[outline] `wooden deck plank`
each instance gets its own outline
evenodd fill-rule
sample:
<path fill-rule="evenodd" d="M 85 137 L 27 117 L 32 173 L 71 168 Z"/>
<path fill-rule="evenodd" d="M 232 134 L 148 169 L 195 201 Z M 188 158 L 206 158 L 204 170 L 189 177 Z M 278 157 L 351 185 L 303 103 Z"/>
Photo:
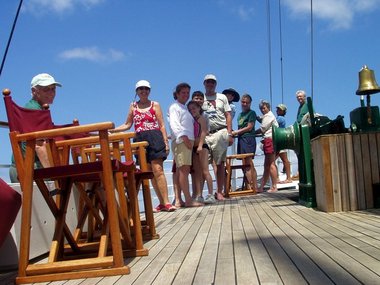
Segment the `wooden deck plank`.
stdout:
<path fill-rule="evenodd" d="M 182 239 L 181 244 L 177 245 L 173 253 L 163 268 L 165 271 L 167 264 L 171 267 L 169 273 L 165 275 L 164 273 L 160 272 L 153 284 L 162 284 L 165 280 L 173 280 L 173 284 L 179 284 L 175 277 L 180 275 L 180 282 L 184 282 L 186 285 L 191 283 L 198 264 L 199 260 L 200 253 L 203 247 L 204 240 L 200 239 L 197 239 L 200 227 L 203 223 L 205 215 L 201 215 L 202 212 L 207 212 L 207 208 L 199 208 L 195 211 L 199 214 L 196 217 L 194 214 L 194 221 Z"/>
<path fill-rule="evenodd" d="M 233 212 L 233 236 L 234 250 L 236 277 L 236 284 L 259 284 L 259 282 L 253 260 L 249 245 L 249 237 L 255 230 L 249 218 L 247 211 L 246 204 L 240 200 L 235 200 L 239 203 Z"/>
<path fill-rule="evenodd" d="M 263 243 L 260 234 L 260 224 L 257 223 L 258 218 L 257 214 L 254 210 L 254 207 L 258 206 L 259 200 L 260 199 L 259 195 L 255 195 L 255 199 L 250 199 L 246 197 L 242 197 L 241 199 L 244 199 L 244 203 L 246 207 L 245 211 L 247 212 L 248 217 L 242 221 L 245 228 L 245 234 L 248 241 L 249 246 L 251 255 L 256 269 L 258 279 L 260 283 L 269 284 L 283 284 L 279 275 L 266 248 Z M 250 226 L 247 229 L 246 226 Z"/>
<path fill-rule="evenodd" d="M 157 241 L 151 249 L 147 258 L 143 259 L 141 257 L 141 264 L 139 266 L 143 265 L 143 269 L 137 278 L 132 282 L 136 282 L 138 284 L 151 284 L 169 259 L 178 244 L 186 234 L 188 230 L 191 226 L 194 219 L 190 219 L 192 215 L 197 215 L 197 212 L 193 211 L 190 209 L 186 209 L 177 212 L 183 212 L 183 215 L 176 215 L 181 218 L 176 220 L 176 222 L 170 230 Z M 128 284 L 127 282 L 131 279 L 130 275 L 126 275 L 117 282 L 123 284 Z M 144 270 L 148 267 L 149 265 L 149 270 Z M 169 284 L 172 280 L 168 280 Z"/>
<path fill-rule="evenodd" d="M 308 229 L 318 237 L 318 239 L 313 240 L 313 244 L 320 249 L 327 255 L 333 259 L 341 266 L 357 279 L 365 284 L 374 284 L 380 280 L 379 276 L 365 266 L 360 263 L 355 259 L 358 255 L 362 258 L 364 257 L 351 246 L 349 246 L 341 241 L 341 236 L 337 237 L 332 235 L 324 229 L 327 225 L 324 225 L 324 228 L 319 227 L 315 217 L 308 219 L 308 214 L 312 213 L 306 210 L 302 210 L 304 219 L 299 221 L 304 227 L 304 229 Z"/>
<path fill-rule="evenodd" d="M 308 283 L 313 284 L 333 284 L 327 275 L 320 268 L 294 240 L 295 236 L 299 236 L 295 229 L 285 221 L 282 217 L 281 213 L 276 209 L 277 205 L 276 201 L 271 200 L 261 205 L 265 211 L 274 221 L 274 225 L 271 227 L 269 229 L 278 241 L 281 246 L 286 253 Z"/>
<path fill-rule="evenodd" d="M 208 211 L 210 207 L 205 207 L 206 211 L 202 211 L 203 215 L 199 215 L 199 218 L 202 217 L 199 221 L 201 224 L 197 231 L 194 232 L 193 241 L 188 251 L 187 255 L 183 257 L 183 262 L 176 263 L 176 268 L 175 275 L 179 278 L 175 278 L 173 284 L 192 284 L 196 272 L 199 265 L 200 258 L 204 249 L 207 239 L 209 230 L 211 226 L 212 219 L 208 219 L 212 217 L 208 215 Z M 153 284 L 162 284 L 165 280 L 166 276 L 163 269 Z"/>
<path fill-rule="evenodd" d="M 232 227 L 231 212 L 231 208 L 236 207 L 236 203 L 234 203 L 234 199 L 229 199 L 224 202 L 223 210 L 220 236 L 218 252 L 216 272 L 215 273 L 215 283 L 222 284 L 223 281 L 226 284 L 235 284 L 235 270 L 234 261 L 233 246 Z"/>
<path fill-rule="evenodd" d="M 302 277 L 297 269 L 283 250 L 278 242 L 271 233 L 268 227 L 271 227 L 273 222 L 266 214 L 262 207 L 261 208 L 261 203 L 265 203 L 266 197 L 265 195 L 261 195 L 260 203 L 256 204 L 253 210 L 256 217 L 257 218 L 252 221 L 256 228 L 260 238 L 273 265 L 282 283 L 287 284 L 304 284 L 306 283 Z M 272 271 L 268 273 L 270 273 L 273 277 L 274 272 Z M 260 281 L 261 279 L 260 275 L 259 277 Z"/>
<path fill-rule="evenodd" d="M 317 226 L 323 227 L 325 231 L 334 236 L 337 237 L 335 244 L 342 250 L 346 251 L 350 255 L 378 275 L 380 274 L 380 263 L 378 263 L 380 256 L 380 249 L 373 246 L 372 242 L 367 242 L 362 240 L 359 232 L 355 232 L 347 229 L 347 228 L 336 223 L 331 219 L 324 219 L 323 217 L 319 217 L 318 221 L 315 222 Z M 308 215 L 309 219 L 315 219 L 315 216 L 311 215 Z"/>
<path fill-rule="evenodd" d="M 175 236 L 180 229 L 183 224 L 183 219 L 187 219 L 187 216 L 190 210 L 186 209 L 170 213 L 161 213 L 155 214 L 155 218 L 159 221 L 156 223 L 157 227 L 157 232 L 159 229 L 160 238 L 156 240 L 151 240 L 145 244 L 149 249 L 149 255 L 144 258 L 130 258 L 125 260 L 132 269 L 133 266 L 134 270 L 128 275 L 123 275 L 115 284 L 121 285 L 132 284 L 147 270 L 147 268 L 152 266 L 153 261 L 157 258 L 161 262 L 165 262 L 165 259 L 162 259 L 161 252 L 166 245 L 170 242 L 173 236 Z M 130 264 L 130 262 L 134 261 L 136 262 L 134 264 Z M 161 266 L 165 265 L 163 263 Z"/>
<path fill-rule="evenodd" d="M 194 284 L 210 284 L 214 283 L 215 277 L 215 273 L 217 258 L 221 227 L 224 203 L 222 203 L 217 205 L 213 205 L 211 208 L 213 212 L 211 220 L 212 221 L 205 245 L 199 263 L 197 272 L 196 272 L 193 280 Z"/>
<path fill-rule="evenodd" d="M 320 238 L 307 228 L 303 226 L 301 221 L 304 215 L 303 209 L 300 205 L 295 203 L 291 204 L 284 204 L 282 200 L 276 203 L 277 205 L 282 202 L 281 208 L 282 212 L 278 213 L 286 223 L 288 223 L 293 230 L 292 240 L 298 245 L 329 278 L 336 284 L 361 284 L 356 279 L 352 277 L 350 273 L 338 264 L 320 248 L 315 246 Z M 305 211 L 313 211 L 312 209 L 308 209 Z"/>
<path fill-rule="evenodd" d="M 234 197 L 223 202 L 198 208 L 184 208 L 172 213 L 161 213 L 155 214 L 157 230 L 161 238 L 145 242 L 145 246 L 149 249 L 149 256 L 124 259 L 131 269 L 131 273 L 127 275 L 36 284 L 62 285 L 93 284 L 109 285 L 114 284 L 215 284 L 292 284 L 380 284 L 380 209 L 375 209 L 351 212 L 327 213 L 304 207 L 295 202 L 298 191 L 292 190 L 282 190 L 276 193 L 268 193 Z M 0 285 L 3 279 L 5 275 L 0 275 Z"/>
<path fill-rule="evenodd" d="M 266 208 L 267 199 L 263 199 L 263 200 L 256 209 L 256 211 L 265 229 L 263 228 L 265 234 L 263 242 L 266 244 L 268 252 L 282 280 L 286 284 L 307 284 L 300 272 L 292 261 L 292 260 L 284 249 L 283 246 L 282 241 L 284 237 L 282 231 L 277 229 L 276 221 L 272 215 L 274 214 L 270 215 L 266 212 Z"/>

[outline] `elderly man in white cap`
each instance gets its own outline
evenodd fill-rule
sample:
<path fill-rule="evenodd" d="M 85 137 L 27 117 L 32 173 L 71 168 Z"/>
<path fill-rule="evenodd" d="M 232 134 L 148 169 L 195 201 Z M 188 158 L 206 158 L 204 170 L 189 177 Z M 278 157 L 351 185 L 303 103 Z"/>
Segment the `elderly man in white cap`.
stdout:
<path fill-rule="evenodd" d="M 41 110 L 43 109 L 43 105 L 47 104 L 49 105 L 53 103 L 56 93 L 56 86 L 62 87 L 62 85 L 54 79 L 54 77 L 46 73 L 42 73 L 33 77 L 31 81 L 31 86 L 32 98 L 26 103 L 24 107 L 28 109 Z M 49 167 L 50 166 L 47 154 L 46 146 L 44 142 L 40 142 L 36 147 L 36 152 L 37 158 L 35 162 L 35 168 Z M 11 183 L 19 182 L 17 176 L 17 171 L 16 171 L 14 158 L 12 155 L 12 162 L 9 171 Z"/>
<path fill-rule="evenodd" d="M 31 84 L 32 98 L 25 106 L 26 108 L 33 109 L 42 109 L 43 104 L 52 104 L 54 100 L 56 93 L 56 86 L 63 87 L 60 83 L 55 81 L 54 77 L 46 73 L 42 73 L 37 75 L 32 79 Z"/>
<path fill-rule="evenodd" d="M 217 187 L 216 198 L 219 200 L 224 200 L 223 194 L 225 186 L 225 165 L 227 150 L 228 146 L 233 144 L 231 109 L 227 97 L 223 94 L 215 92 L 217 81 L 216 76 L 212 74 L 208 74 L 204 77 L 205 95 L 205 100 L 202 107 L 205 113 L 208 115 L 210 123 L 210 131 L 206 138 L 206 142 L 210 149 L 213 161 L 216 166 L 216 177 Z M 205 202 L 207 202 L 208 197 L 206 197 Z"/>

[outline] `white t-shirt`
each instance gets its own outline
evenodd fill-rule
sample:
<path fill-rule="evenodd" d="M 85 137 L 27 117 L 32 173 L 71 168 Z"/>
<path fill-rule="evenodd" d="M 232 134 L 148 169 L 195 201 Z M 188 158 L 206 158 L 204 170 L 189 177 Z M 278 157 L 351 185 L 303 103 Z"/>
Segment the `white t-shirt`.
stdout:
<path fill-rule="evenodd" d="M 263 138 L 272 138 L 272 125 L 274 125 L 278 127 L 278 123 L 272 111 L 267 112 L 269 113 L 264 114 L 261 118 L 261 124 L 260 128 L 263 134 Z"/>
<path fill-rule="evenodd" d="M 231 112 L 231 108 L 225 95 L 220 93 L 216 93 L 216 96 L 214 96 L 210 97 L 206 96 L 202 108 L 207 115 L 208 115 L 210 123 L 210 131 L 216 130 L 227 126 L 226 118 L 225 116 L 225 112 Z M 215 107 L 213 103 L 213 101 L 215 103 Z"/>
<path fill-rule="evenodd" d="M 190 140 L 194 140 L 194 120 L 192 116 L 189 112 L 186 106 L 177 101 L 169 107 L 169 123 L 171 131 L 171 136 L 172 142 L 175 138 L 176 143 L 179 144 L 183 142 L 183 140 L 181 137 L 186 135 Z"/>

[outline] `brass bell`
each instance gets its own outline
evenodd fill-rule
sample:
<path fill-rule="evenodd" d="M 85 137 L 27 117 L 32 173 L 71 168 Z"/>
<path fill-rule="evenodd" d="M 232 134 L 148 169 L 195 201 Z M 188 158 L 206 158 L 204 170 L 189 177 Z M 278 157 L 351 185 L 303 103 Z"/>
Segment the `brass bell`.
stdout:
<path fill-rule="evenodd" d="M 357 91 L 356 92 L 357 95 L 368 95 L 380 92 L 380 88 L 377 83 L 375 78 L 374 71 L 370 69 L 365 65 L 364 65 L 360 71 L 359 74 L 359 86 Z"/>

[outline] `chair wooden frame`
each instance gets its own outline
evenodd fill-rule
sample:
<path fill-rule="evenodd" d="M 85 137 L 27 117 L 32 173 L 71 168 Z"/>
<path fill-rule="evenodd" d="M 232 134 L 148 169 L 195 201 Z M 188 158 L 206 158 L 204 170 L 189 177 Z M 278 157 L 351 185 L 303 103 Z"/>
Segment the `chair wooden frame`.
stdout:
<path fill-rule="evenodd" d="M 118 205 L 114 191 L 114 173 L 134 172 L 134 168 L 122 167 L 115 160 L 103 159 L 98 163 L 97 168 L 91 163 L 79 165 L 65 165 L 41 169 L 33 169 L 36 141 L 40 139 L 48 139 L 50 145 L 54 148 L 54 141 L 50 138 L 84 132 L 99 132 L 99 141 L 102 157 L 110 157 L 108 130 L 115 126 L 110 122 L 101 123 L 21 134 L 14 132 L 10 133 L 11 142 L 16 161 L 16 167 L 19 174 L 23 197 L 19 268 L 19 274 L 16 280 L 17 283 L 27 283 L 88 277 L 125 274 L 129 274 L 129 267 L 124 264 L 121 238 L 127 235 L 125 228 L 119 218 Z M 101 176 L 107 203 L 107 224 L 104 228 L 98 246 L 98 251 L 96 257 L 88 258 L 81 258 L 74 260 L 62 260 L 63 239 L 65 235 L 74 252 L 88 244 L 77 244 L 74 239 L 70 237 L 70 233 L 66 230 L 65 217 L 72 184 L 77 180 L 88 179 L 88 175 L 97 177 Z M 53 200 L 47 196 L 47 202 L 53 214 L 56 218 L 56 226 L 47 264 L 29 264 L 31 211 L 33 195 L 33 180 L 38 185 L 45 198 L 48 190 L 44 188 L 44 179 L 50 176 L 53 180 L 57 179 L 61 188 L 61 195 L 60 200 L 56 206 Z M 21 142 L 26 142 L 26 152 L 24 157 L 21 148 Z M 89 168 L 84 175 L 77 171 L 83 171 L 84 166 Z M 110 247 L 113 255 L 107 256 Z M 58 157 L 53 158 L 58 161 Z M 135 181 L 131 182 L 133 186 Z"/>
<path fill-rule="evenodd" d="M 254 153 L 249 153 L 245 154 L 242 154 L 230 155 L 226 157 L 226 170 L 227 174 L 226 179 L 226 190 L 225 195 L 227 198 L 231 196 L 242 195 L 252 194 L 256 194 L 256 190 L 254 189 L 249 189 L 247 188 L 248 180 L 246 176 L 246 169 L 250 168 L 250 165 L 241 163 L 242 164 L 234 164 L 235 159 L 236 160 L 242 160 L 243 162 L 243 159 L 249 157 L 253 157 Z M 240 169 L 243 171 L 244 178 L 243 176 L 243 187 L 244 188 L 239 191 L 233 191 L 236 189 L 232 189 L 231 185 L 232 171 Z"/>
<path fill-rule="evenodd" d="M 19 271 L 16 280 L 17 284 L 103 276 L 129 274 L 130 267 L 124 264 L 123 247 L 132 246 L 132 238 L 121 213 L 119 201 L 116 197 L 114 181 L 117 175 L 122 177 L 124 173 L 129 173 L 128 187 L 134 188 L 136 183 L 134 178 L 135 168 L 133 161 L 122 162 L 111 158 L 110 146 L 107 132 L 115 127 L 112 122 L 104 122 L 79 126 L 57 127 L 53 124 L 48 110 L 31 110 L 20 107 L 12 101 L 9 90 L 3 91 L 10 130 L 10 139 L 22 192 L 22 205 L 19 262 Z M 66 214 L 73 184 L 85 181 L 100 181 L 104 189 L 106 205 L 102 223 L 101 236 L 98 241 L 92 243 L 75 240 L 66 222 Z M 32 208 L 34 182 L 36 183 L 55 220 L 55 227 L 47 262 L 36 264 L 30 263 L 31 230 Z M 69 154 L 72 147 L 68 145 L 60 154 L 56 145 L 56 139 L 74 138 L 90 132 L 97 132 L 97 143 L 100 147 L 100 152 L 103 159 L 99 161 L 80 164 L 69 163 Z M 37 142 L 44 140 L 49 151 L 51 167 L 34 169 Z M 57 188 L 55 199 L 50 195 L 49 190 L 45 182 L 46 179 L 54 181 Z M 34 118 L 44 126 L 34 123 L 25 128 L 22 124 L 24 114 L 29 119 Z M 112 152 L 117 152 L 118 144 L 114 143 Z M 86 206 L 93 207 L 92 203 L 87 202 Z M 65 240 L 69 243 L 65 247 Z M 78 138 L 71 141 L 81 140 Z"/>
<path fill-rule="evenodd" d="M 147 255 L 148 251 L 143 247 L 143 239 L 149 239 L 158 238 L 156 231 L 153 213 L 153 209 L 150 192 L 149 181 L 153 176 L 152 172 L 148 170 L 146 159 L 145 149 L 148 143 L 146 142 L 131 143 L 131 139 L 136 135 L 131 132 L 128 133 L 117 133 L 109 135 L 111 157 L 120 161 L 129 161 L 133 160 L 133 153 L 138 155 L 140 164 L 140 170 L 134 172 L 136 187 L 126 187 L 127 193 L 127 198 L 126 200 L 123 184 L 123 180 L 130 180 L 130 173 L 126 173 L 122 176 L 117 176 L 116 182 L 119 193 L 118 194 L 121 206 L 121 212 L 125 222 L 129 225 L 128 229 L 132 228 L 133 242 L 135 246 L 133 251 L 131 248 L 124 250 L 125 256 L 138 256 Z M 76 141 L 75 143 L 69 140 L 65 141 L 57 142 L 57 146 L 62 150 L 66 149 L 67 144 L 73 145 L 77 149 L 76 159 L 77 163 L 84 162 L 96 161 L 101 158 L 100 149 L 95 143 L 97 137 L 88 137 Z M 141 222 L 140 217 L 138 201 L 138 190 L 142 186 L 143 190 L 145 213 L 146 220 Z M 62 154 L 63 159 L 67 159 L 67 155 Z M 114 144 L 120 146 L 115 149 Z M 125 200 L 130 201 L 125 205 Z M 132 222 L 127 221 L 130 217 Z M 80 227 L 77 232 L 81 232 Z M 133 182 L 127 182 L 128 185 Z"/>
<path fill-rule="evenodd" d="M 148 141 L 131 143 L 130 141 L 135 135 L 135 133 L 124 133 L 122 134 L 114 134 L 110 135 L 110 140 L 116 139 L 123 136 L 123 145 L 119 148 L 124 156 L 126 161 L 133 159 L 134 154 L 138 159 L 140 168 L 136 172 L 136 188 L 138 192 L 141 187 L 142 189 L 143 199 L 145 216 L 145 220 L 141 221 L 143 233 L 143 237 L 145 240 L 156 239 L 160 236 L 157 234 L 155 225 L 152 201 L 149 182 L 153 177 L 153 173 L 149 169 L 146 157 L 146 148 L 148 145 Z M 86 148 L 84 151 L 84 155 L 88 155 L 94 159 L 99 152 L 99 148 Z M 131 210 L 134 215 L 139 215 L 138 207 Z M 128 192 L 128 196 L 132 196 L 135 194 Z"/>

